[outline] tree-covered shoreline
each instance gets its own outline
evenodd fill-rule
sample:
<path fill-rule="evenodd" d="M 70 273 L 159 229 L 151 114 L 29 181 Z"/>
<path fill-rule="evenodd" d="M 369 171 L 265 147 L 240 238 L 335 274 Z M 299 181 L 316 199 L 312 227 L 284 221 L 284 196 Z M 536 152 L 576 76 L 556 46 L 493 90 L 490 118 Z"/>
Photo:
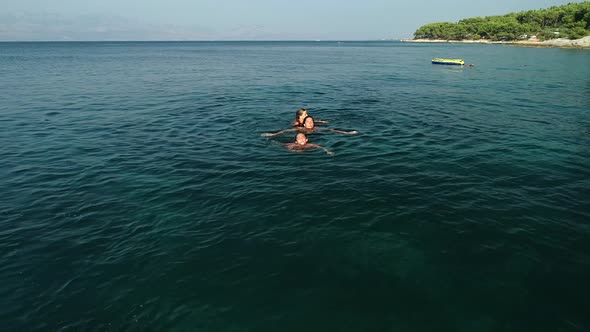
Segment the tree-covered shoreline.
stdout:
<path fill-rule="evenodd" d="M 496 16 L 478 17 L 462 19 L 456 23 L 448 22 L 429 23 L 417 29 L 414 35 L 415 39 L 473 40 L 486 39 L 494 41 L 501 40 L 521 40 L 533 37 L 542 40 L 561 38 L 578 39 L 590 34 L 590 1 L 579 3 L 571 3 L 561 6 L 555 6 L 545 9 L 525 11 Z"/>

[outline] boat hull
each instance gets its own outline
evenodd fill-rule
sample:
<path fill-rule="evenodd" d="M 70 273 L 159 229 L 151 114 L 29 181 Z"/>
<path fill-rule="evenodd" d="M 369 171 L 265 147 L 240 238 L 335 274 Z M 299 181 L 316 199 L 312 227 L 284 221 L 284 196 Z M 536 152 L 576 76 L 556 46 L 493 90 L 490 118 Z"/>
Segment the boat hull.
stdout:
<path fill-rule="evenodd" d="M 435 58 L 433 59 L 432 60 L 432 64 L 447 65 L 451 65 L 462 66 L 464 65 L 464 61 L 461 59 L 447 59 L 439 58 Z"/>

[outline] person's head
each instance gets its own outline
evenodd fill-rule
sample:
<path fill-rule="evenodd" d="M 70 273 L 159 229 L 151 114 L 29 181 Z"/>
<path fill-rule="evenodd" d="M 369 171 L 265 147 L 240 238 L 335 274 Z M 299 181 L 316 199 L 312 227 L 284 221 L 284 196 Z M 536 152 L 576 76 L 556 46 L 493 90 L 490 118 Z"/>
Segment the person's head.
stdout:
<path fill-rule="evenodd" d="M 296 137 L 296 144 L 300 145 L 304 145 L 306 144 L 308 140 L 304 133 L 298 133 Z"/>
<path fill-rule="evenodd" d="M 315 123 L 313 117 L 309 116 L 307 116 L 303 121 L 303 127 L 307 129 L 313 129 L 315 127 Z"/>
<path fill-rule="evenodd" d="M 297 109 L 295 121 L 298 123 L 303 124 L 303 120 L 308 116 L 307 111 L 308 110 L 304 108 L 300 108 L 298 111 Z"/>

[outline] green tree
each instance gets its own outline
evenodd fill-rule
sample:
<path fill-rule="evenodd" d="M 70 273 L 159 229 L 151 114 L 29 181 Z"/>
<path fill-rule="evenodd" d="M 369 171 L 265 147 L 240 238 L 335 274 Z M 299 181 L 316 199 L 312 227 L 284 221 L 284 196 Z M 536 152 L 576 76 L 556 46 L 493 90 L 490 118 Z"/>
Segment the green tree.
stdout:
<path fill-rule="evenodd" d="M 431 23 L 418 28 L 414 34 L 415 38 L 446 39 L 477 39 L 484 38 L 494 40 L 511 40 L 520 38 L 524 35 L 536 35 L 546 39 L 554 38 L 560 36 L 566 36 L 570 38 L 579 38 L 590 34 L 590 0 L 582 3 L 572 3 L 561 6 L 554 6 L 547 9 L 531 10 L 496 16 L 465 18 L 456 23 L 446 22 Z M 554 33 L 559 30 L 559 35 Z"/>

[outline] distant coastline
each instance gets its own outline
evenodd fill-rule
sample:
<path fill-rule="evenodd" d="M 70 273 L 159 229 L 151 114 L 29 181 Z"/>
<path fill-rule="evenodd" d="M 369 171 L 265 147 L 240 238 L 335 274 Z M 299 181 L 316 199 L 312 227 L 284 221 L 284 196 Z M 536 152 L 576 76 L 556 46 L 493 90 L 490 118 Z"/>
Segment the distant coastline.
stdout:
<path fill-rule="evenodd" d="M 436 22 L 423 25 L 414 32 L 412 42 L 440 42 L 461 43 L 504 44 L 521 46 L 571 48 L 590 48 L 590 0 L 579 3 L 570 3 L 545 9 L 531 10 L 510 13 L 503 15 L 464 18 L 456 22 Z"/>
<path fill-rule="evenodd" d="M 536 39 L 505 41 L 492 41 L 488 39 L 468 40 L 456 40 L 434 39 L 428 39 L 422 38 L 401 40 L 402 42 L 419 43 L 452 43 L 475 44 L 503 44 L 520 46 L 562 48 L 575 48 L 590 49 L 590 35 L 582 38 L 573 40 L 562 38 L 541 41 Z"/>

